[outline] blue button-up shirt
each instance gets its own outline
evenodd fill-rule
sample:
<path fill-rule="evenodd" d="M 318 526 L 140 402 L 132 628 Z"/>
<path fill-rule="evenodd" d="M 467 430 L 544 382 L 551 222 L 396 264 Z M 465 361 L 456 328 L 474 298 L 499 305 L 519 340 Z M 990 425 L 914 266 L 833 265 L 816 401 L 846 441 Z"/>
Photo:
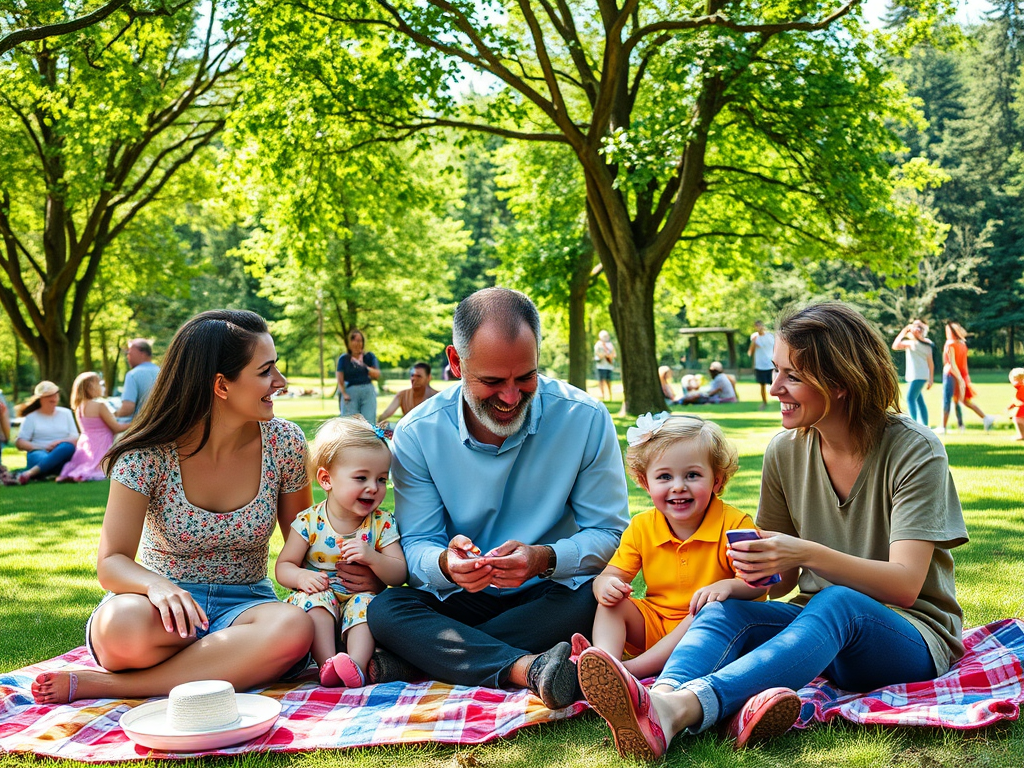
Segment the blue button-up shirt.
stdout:
<path fill-rule="evenodd" d="M 605 407 L 581 391 L 562 382 L 540 376 L 527 421 L 517 433 L 505 439 L 501 447 L 481 443 L 471 436 L 464 415 L 461 383 L 428 400 L 400 421 L 395 431 L 392 473 L 395 495 L 395 513 L 410 574 L 409 583 L 444 598 L 461 588 L 445 579 L 437 560 L 455 534 L 467 535 L 484 553 L 510 540 L 554 547 L 557 563 L 552 579 L 576 589 L 602 570 L 616 548 L 628 521 L 628 498 L 622 457 L 612 420 Z M 533 578 L 517 589 L 537 583 Z"/>

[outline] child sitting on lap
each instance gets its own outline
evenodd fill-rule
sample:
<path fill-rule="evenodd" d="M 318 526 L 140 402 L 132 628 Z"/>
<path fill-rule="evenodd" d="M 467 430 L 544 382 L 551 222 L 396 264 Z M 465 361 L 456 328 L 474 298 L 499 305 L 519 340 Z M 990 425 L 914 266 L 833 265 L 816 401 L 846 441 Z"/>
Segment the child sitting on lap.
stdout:
<path fill-rule="evenodd" d="M 726 530 L 756 527 L 749 516 L 722 502 L 718 496 L 738 468 L 737 453 L 716 424 L 694 416 L 661 414 L 638 417 L 637 426 L 627 429 L 627 468 L 633 478 L 650 494 L 655 507 L 633 517 L 607 567 L 594 581 L 593 590 L 599 604 L 593 630 L 593 644 L 619 659 L 625 649 L 632 657 L 623 666 L 640 679 L 660 672 L 670 654 L 691 623 L 693 616 L 707 603 L 731 598 L 753 600 L 765 596 L 767 589 L 751 587 L 736 577 L 727 553 Z M 632 598 L 631 580 L 642 570 L 647 584 L 646 598 Z M 577 636 L 573 641 L 577 649 L 586 642 Z"/>
<path fill-rule="evenodd" d="M 393 515 L 378 508 L 385 496 L 392 454 L 380 430 L 370 425 L 361 415 L 328 420 L 318 429 L 309 453 L 311 468 L 315 468 L 315 478 L 327 494 L 326 500 L 298 514 L 277 561 L 274 573 L 279 583 L 294 590 L 286 601 L 305 609 L 315 624 L 312 654 L 319 667 L 320 683 L 325 686 L 359 687 L 365 684 L 366 668 L 376 644 L 366 623 L 366 608 L 373 596 L 367 593 L 350 594 L 335 573 L 337 561 L 365 564 L 387 585 L 401 585 L 406 581 L 407 569 Z M 339 618 L 347 652 L 337 653 L 335 627 Z"/>

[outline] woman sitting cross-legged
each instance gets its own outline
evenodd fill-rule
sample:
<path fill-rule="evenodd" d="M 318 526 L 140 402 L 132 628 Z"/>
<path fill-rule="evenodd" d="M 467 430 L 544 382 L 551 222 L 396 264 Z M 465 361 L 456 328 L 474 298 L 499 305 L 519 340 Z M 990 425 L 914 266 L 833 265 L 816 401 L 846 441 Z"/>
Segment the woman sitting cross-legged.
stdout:
<path fill-rule="evenodd" d="M 74 454 L 79 435 L 71 409 L 59 406 L 60 388 L 52 381 L 42 381 L 35 387 L 33 396 L 19 409 L 23 419 L 15 445 L 27 453 L 26 469 L 18 475 L 18 482 L 24 484 L 32 480 L 58 473 Z"/>
<path fill-rule="evenodd" d="M 111 484 L 99 542 L 98 578 L 108 592 L 86 624 L 86 644 L 102 670 L 60 670 L 41 673 L 31 687 L 38 703 L 62 703 L 77 699 L 165 696 L 177 684 L 200 679 L 221 679 L 242 690 L 274 681 L 305 661 L 313 638 L 313 624 L 300 608 L 279 602 L 267 574 L 269 541 L 276 525 L 286 532 L 299 511 L 311 506 L 312 498 L 305 468 L 305 439 L 298 425 L 274 418 L 273 394 L 287 385 L 277 368 L 275 345 L 262 318 L 248 311 L 214 310 L 193 317 L 175 334 L 147 403 L 127 434 L 107 455 Z"/>
<path fill-rule="evenodd" d="M 738 747 L 786 732 L 797 719 L 801 703 L 795 691 L 822 674 L 843 690 L 864 692 L 888 685 L 928 680 L 946 672 L 963 653 L 961 610 L 956 600 L 951 549 L 968 541 L 962 513 L 942 443 L 928 428 L 900 415 L 898 378 L 884 341 L 862 316 L 843 304 L 825 303 L 799 311 L 779 322 L 774 351 L 775 378 L 770 393 L 780 400 L 784 432 L 773 438 L 765 453 L 758 518 L 763 539 L 734 543 L 729 551 L 739 575 L 750 584 L 777 572 L 783 576 L 770 595 L 781 598 L 797 586 L 800 590 L 789 602 L 728 600 L 705 605 L 671 655 L 662 673 L 649 691 L 606 652 L 590 647 L 579 658 L 579 679 L 586 698 L 611 727 L 620 754 L 651 760 L 662 755 L 678 732 L 697 733 L 725 720 Z"/>

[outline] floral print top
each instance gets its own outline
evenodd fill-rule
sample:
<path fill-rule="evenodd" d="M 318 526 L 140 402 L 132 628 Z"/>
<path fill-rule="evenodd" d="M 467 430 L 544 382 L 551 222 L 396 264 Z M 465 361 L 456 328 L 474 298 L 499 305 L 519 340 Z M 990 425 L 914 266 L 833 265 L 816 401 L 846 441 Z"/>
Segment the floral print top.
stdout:
<path fill-rule="evenodd" d="M 309 570 L 335 571 L 336 563 L 341 559 L 340 548 L 342 541 L 357 537 L 366 542 L 371 542 L 376 550 L 380 551 L 390 544 L 401 539 L 392 513 L 378 508 L 366 517 L 355 531 L 343 534 L 335 531 L 329 519 L 325 500 L 298 514 L 291 526 L 309 545 L 303 566 Z"/>
<path fill-rule="evenodd" d="M 192 583 L 233 584 L 252 584 L 267 577 L 270 538 L 276 526 L 279 494 L 297 492 L 308 484 L 305 466 L 306 444 L 303 432 L 295 423 L 275 418 L 268 422 L 260 422 L 262 445 L 262 469 L 260 486 L 255 498 L 243 507 L 230 513 L 214 513 L 195 506 L 186 499 L 182 485 L 177 447 L 170 445 L 129 452 L 120 458 L 111 471 L 110 478 L 150 498 L 140 544 L 142 566 L 173 580 Z"/>

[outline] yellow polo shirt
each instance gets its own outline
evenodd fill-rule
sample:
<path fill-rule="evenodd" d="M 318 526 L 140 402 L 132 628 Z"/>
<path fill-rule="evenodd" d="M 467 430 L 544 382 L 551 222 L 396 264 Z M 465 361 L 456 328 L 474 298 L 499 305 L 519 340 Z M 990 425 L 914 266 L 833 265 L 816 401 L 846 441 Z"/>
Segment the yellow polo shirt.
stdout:
<path fill-rule="evenodd" d="M 627 572 L 632 579 L 642 569 L 647 586 L 644 602 L 663 618 L 676 623 L 686 617 L 693 592 L 720 580 L 734 577 L 735 573 L 726 555 L 728 544 L 725 534 L 727 530 L 756 527 L 750 516 L 723 502 L 716 496 L 712 500 L 697 531 L 685 541 L 679 541 L 661 512 L 653 508 L 635 515 L 622 536 L 620 545 L 608 564 Z"/>

